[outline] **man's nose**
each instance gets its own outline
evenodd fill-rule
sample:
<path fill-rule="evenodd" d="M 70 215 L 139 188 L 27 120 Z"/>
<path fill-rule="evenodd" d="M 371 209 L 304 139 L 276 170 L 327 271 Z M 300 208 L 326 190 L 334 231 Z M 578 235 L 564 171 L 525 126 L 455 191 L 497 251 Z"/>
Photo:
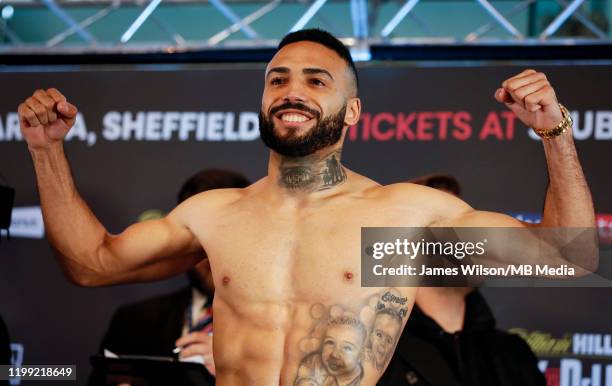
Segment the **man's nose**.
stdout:
<path fill-rule="evenodd" d="M 294 102 L 292 103 L 299 102 L 306 102 L 308 98 L 307 97 L 302 87 L 294 83 L 290 84 L 284 97 L 283 98 L 284 102 Z"/>

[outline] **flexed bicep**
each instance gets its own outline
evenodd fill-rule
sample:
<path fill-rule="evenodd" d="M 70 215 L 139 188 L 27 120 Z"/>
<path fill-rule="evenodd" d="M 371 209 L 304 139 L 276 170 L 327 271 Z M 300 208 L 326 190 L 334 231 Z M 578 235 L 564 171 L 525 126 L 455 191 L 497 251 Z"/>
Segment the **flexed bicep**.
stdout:
<path fill-rule="evenodd" d="M 92 285 L 102 285 L 159 280 L 171 277 L 186 271 L 200 261 L 205 255 L 200 243 L 190 230 L 171 216 L 161 219 L 149 220 L 134 224 L 118 235 L 108 235 L 97 254 L 97 278 Z"/>

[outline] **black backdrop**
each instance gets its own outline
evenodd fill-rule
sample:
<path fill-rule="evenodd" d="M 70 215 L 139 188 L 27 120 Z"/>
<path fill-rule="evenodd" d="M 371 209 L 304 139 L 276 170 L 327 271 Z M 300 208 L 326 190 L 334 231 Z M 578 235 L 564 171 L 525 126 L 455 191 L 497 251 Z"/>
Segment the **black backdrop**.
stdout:
<path fill-rule="evenodd" d="M 3 69 L 0 73 L 0 171 L 17 192 L 12 241 L 0 243 L 0 311 L 10 330 L 17 360 L 25 364 L 77 364 L 78 384 L 83 385 L 89 371 L 88 356 L 94 352 L 116 306 L 182 286 L 183 277 L 158 283 L 83 290 L 69 284 L 62 275 L 45 240 L 23 235 L 39 230 L 40 219 L 24 208 L 38 206 L 34 173 L 25 144 L 18 138 L 16 106 L 37 88 L 57 87 L 79 108 L 82 115 L 66 148 L 80 192 L 110 232 L 119 232 L 149 208 L 166 212 L 173 207 L 181 182 L 201 168 L 220 167 L 240 170 L 254 181 L 266 173 L 267 150 L 254 135 L 254 117 L 260 106 L 264 65 L 248 65 L 91 67 Z M 345 165 L 382 183 L 391 183 L 434 172 L 453 173 L 462 183 L 465 200 L 479 209 L 500 211 L 533 218 L 541 211 L 547 179 L 542 146 L 493 99 L 493 92 L 504 79 L 526 68 L 520 65 L 482 63 L 438 65 L 379 63 L 360 68 L 364 119 L 351 131 L 343 155 Z M 581 385 L 584 379 L 593 377 L 591 385 L 612 386 L 612 290 L 608 288 L 488 288 L 483 290 L 502 326 L 523 334 L 542 358 L 551 385 Z M 561 101 L 572 110 L 576 123 L 577 146 L 593 195 L 603 232 L 612 227 L 612 185 L 609 169 L 612 164 L 612 65 L 541 64 L 534 67 L 547 73 Z M 609 240 L 603 237 L 603 248 L 609 248 Z"/>

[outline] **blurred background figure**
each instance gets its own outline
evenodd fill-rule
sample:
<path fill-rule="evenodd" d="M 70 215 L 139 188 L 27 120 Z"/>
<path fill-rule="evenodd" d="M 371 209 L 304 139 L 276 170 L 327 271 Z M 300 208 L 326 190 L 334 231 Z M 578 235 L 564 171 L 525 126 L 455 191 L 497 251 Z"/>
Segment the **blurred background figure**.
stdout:
<path fill-rule="evenodd" d="M 7 328 L 1 316 L 0 317 L 0 365 L 11 365 L 11 356 L 10 341 Z M 8 381 L 4 381 L 0 380 L 0 386 L 8 386 Z"/>
<path fill-rule="evenodd" d="M 378 386 L 493 386 L 545 386 L 545 376 L 538 370 L 536 358 L 527 344 L 518 336 L 495 328 L 496 321 L 484 298 L 478 290 L 470 287 L 420 287 L 417 293 L 416 302 L 394 354 L 385 373 L 379 382 Z M 436 174 L 421 177 L 408 181 L 427 186 L 461 197 L 461 188 L 457 180 L 450 175 Z"/>
<path fill-rule="evenodd" d="M 200 355 L 210 376 L 208 385 L 214 385 L 215 370 L 212 355 L 212 304 L 214 293 L 214 285 L 208 259 L 203 251 L 204 259 L 187 273 L 188 286 L 176 292 L 159 296 L 136 303 L 122 306 L 114 313 L 109 327 L 100 345 L 101 354 L 105 349 L 119 355 L 174 356 L 173 349 L 181 347 L 180 359 Z M 244 188 L 250 184 L 246 177 L 235 171 L 216 169 L 207 169 L 199 172 L 184 183 L 178 195 L 179 203 L 198 193 L 212 189 L 233 188 Z M 89 386 L 108 385 L 104 374 L 98 374 L 94 371 L 89 381 Z"/>

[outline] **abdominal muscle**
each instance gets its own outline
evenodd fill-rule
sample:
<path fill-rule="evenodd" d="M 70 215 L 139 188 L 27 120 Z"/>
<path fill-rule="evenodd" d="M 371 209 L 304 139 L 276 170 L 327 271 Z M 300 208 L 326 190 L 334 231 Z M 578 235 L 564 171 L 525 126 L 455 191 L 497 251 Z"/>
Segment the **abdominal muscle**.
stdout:
<path fill-rule="evenodd" d="M 380 300 L 379 294 L 385 289 L 373 289 L 358 290 L 365 293 L 365 297 L 356 294 L 354 307 L 345 304 L 331 306 L 322 303 L 304 302 L 242 302 L 240 307 L 234 306 L 217 294 L 214 301 L 214 358 L 218 386 L 349 386 L 374 386 L 383 371 L 365 359 L 372 356 L 368 342 L 376 307 L 374 298 Z M 412 294 L 405 297 L 408 314 L 414 300 Z M 352 321 L 365 320 L 362 328 L 356 328 Z M 353 348 L 349 353 L 340 348 L 343 343 Z M 394 338 L 393 347 L 399 337 L 400 330 Z M 336 371 L 330 370 L 330 364 Z M 348 341 L 360 347 L 353 346 Z"/>
<path fill-rule="evenodd" d="M 300 326 L 300 318 L 294 318 L 293 315 L 299 315 L 306 306 L 297 304 L 277 304 L 253 303 L 243 306 L 238 310 L 216 297 L 214 306 L 215 310 L 214 329 L 214 357 L 217 374 L 217 386 L 258 385 L 293 385 L 296 370 L 301 358 L 297 342 L 298 336 L 308 335 L 307 325 Z"/>

